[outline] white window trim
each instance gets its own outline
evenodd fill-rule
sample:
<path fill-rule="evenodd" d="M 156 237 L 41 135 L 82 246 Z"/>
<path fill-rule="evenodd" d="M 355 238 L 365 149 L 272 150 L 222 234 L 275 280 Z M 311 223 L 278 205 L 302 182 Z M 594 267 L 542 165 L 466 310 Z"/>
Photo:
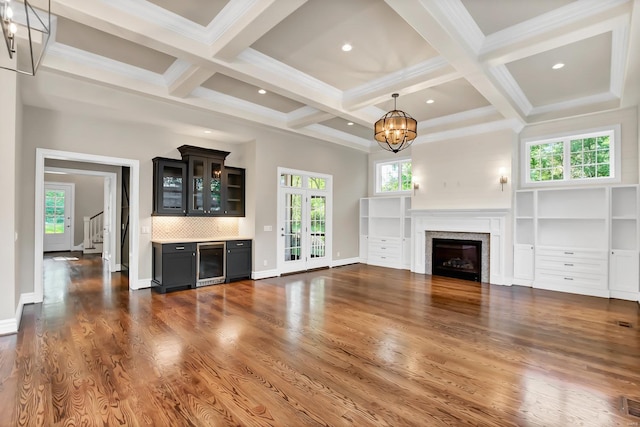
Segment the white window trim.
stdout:
<path fill-rule="evenodd" d="M 600 185 L 608 183 L 617 183 L 621 182 L 621 128 L 620 124 L 593 128 L 578 132 L 574 131 L 561 133 L 539 137 L 523 139 L 521 145 L 522 149 L 520 154 L 521 162 L 521 187 L 525 188 L 538 187 L 550 187 L 582 185 Z M 612 161 L 610 165 L 611 177 L 605 178 L 595 178 L 567 179 L 551 181 L 530 181 L 530 174 L 529 147 L 532 145 L 563 141 L 570 139 L 583 138 L 595 135 L 600 135 L 608 132 L 612 133 L 613 142 L 610 146 L 610 157 Z M 564 158 L 568 163 L 569 159 L 568 144 L 565 143 L 564 150 Z"/>
<path fill-rule="evenodd" d="M 379 195 L 390 195 L 388 196 L 396 195 L 411 194 L 412 189 L 406 190 L 401 190 L 389 192 L 380 191 L 380 166 L 387 164 L 412 162 L 412 158 L 410 157 L 401 158 L 392 160 L 382 160 L 375 162 L 374 167 L 374 179 L 375 185 L 374 190 L 374 194 Z M 412 166 L 412 178 L 413 176 L 413 164 Z M 399 173 L 401 173 L 401 168 L 399 168 Z M 401 180 L 401 176 L 399 176 L 399 180 Z"/>

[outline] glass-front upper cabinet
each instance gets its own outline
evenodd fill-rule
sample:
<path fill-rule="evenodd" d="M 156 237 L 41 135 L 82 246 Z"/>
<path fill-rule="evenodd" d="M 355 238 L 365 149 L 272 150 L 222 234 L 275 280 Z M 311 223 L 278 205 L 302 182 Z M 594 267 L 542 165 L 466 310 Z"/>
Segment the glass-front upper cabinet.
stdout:
<path fill-rule="evenodd" d="M 163 158 L 153 158 L 155 191 L 153 195 L 154 201 L 154 215 L 182 215 L 186 214 L 186 198 L 185 185 L 187 174 L 187 165 L 183 162 L 179 160 Z"/>
<path fill-rule="evenodd" d="M 222 169 L 223 163 L 219 160 L 210 159 L 208 163 L 210 176 L 208 189 L 210 189 L 208 204 L 208 214 L 222 214 Z"/>
<path fill-rule="evenodd" d="M 189 184 L 187 188 L 187 213 L 190 215 L 202 215 L 209 216 L 224 215 L 223 204 L 223 174 L 224 160 L 229 153 L 223 151 L 204 149 L 197 147 L 187 146 L 183 146 L 178 148 L 188 165 L 188 180 Z"/>

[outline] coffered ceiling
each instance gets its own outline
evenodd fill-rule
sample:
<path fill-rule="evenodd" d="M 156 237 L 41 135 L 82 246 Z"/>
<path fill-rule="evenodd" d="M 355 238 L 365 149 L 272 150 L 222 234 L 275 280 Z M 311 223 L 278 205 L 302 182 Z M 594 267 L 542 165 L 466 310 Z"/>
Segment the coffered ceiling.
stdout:
<path fill-rule="evenodd" d="M 45 57 L 36 77 L 22 79 L 26 104 L 64 107 L 74 101 L 105 107 L 105 100 L 89 99 L 71 90 L 54 90 L 45 82 L 55 74 L 100 85 L 211 113 L 211 121 L 198 114 L 191 120 L 182 118 L 179 128 L 206 138 L 205 130 L 215 131 L 220 117 L 230 115 L 258 124 L 310 136 L 366 151 L 376 147 L 371 125 L 394 105 L 390 94 L 399 92 L 398 107 L 419 120 L 419 143 L 492 129 L 520 129 L 527 124 L 636 105 L 640 96 L 640 0 L 180 0 L 52 0 L 53 34 Z M 108 105 L 112 111 L 126 110 L 127 105 Z M 158 123 L 171 124 L 158 113 Z M 344 43 L 352 46 L 349 52 L 342 51 Z M 565 67 L 551 69 L 560 62 Z"/>

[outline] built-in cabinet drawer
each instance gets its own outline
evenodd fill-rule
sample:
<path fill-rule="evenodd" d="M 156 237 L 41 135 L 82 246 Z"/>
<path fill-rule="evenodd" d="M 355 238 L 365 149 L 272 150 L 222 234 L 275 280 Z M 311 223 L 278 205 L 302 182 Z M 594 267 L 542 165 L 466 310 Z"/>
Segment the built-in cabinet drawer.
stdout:
<path fill-rule="evenodd" d="M 603 259 L 571 258 L 561 257 L 537 256 L 535 265 L 540 269 L 568 272 L 583 273 L 591 274 L 606 275 L 607 267 L 607 261 Z"/>
<path fill-rule="evenodd" d="M 400 238 L 391 238 L 369 237 L 368 242 L 368 263 L 374 265 L 398 268 L 402 261 L 402 243 Z"/>
<path fill-rule="evenodd" d="M 540 248 L 535 254 L 535 286 L 547 289 L 563 290 L 574 292 L 580 289 L 591 289 L 604 291 L 608 289 L 608 255 L 605 251 L 564 248 Z"/>
<path fill-rule="evenodd" d="M 569 272 L 564 273 L 556 270 L 536 269 L 536 281 L 539 281 L 558 285 L 560 291 L 562 286 L 571 287 L 582 287 L 599 289 L 603 290 L 607 289 L 607 275 L 596 275 L 587 273 Z"/>

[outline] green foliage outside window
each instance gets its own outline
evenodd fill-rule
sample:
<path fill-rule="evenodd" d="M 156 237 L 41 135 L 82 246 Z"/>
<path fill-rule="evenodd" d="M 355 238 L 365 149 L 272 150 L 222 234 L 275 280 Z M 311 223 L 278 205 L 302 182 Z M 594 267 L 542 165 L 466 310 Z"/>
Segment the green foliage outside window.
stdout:
<path fill-rule="evenodd" d="M 401 161 L 379 164 L 377 168 L 378 180 L 378 192 L 387 192 L 410 191 L 412 184 L 412 165 L 410 160 Z"/>
<path fill-rule="evenodd" d="M 563 181 L 581 179 L 606 178 L 612 177 L 612 146 L 613 132 L 607 131 L 597 134 L 593 134 L 582 137 L 570 137 L 549 142 L 532 143 L 528 146 L 529 182 Z"/>

